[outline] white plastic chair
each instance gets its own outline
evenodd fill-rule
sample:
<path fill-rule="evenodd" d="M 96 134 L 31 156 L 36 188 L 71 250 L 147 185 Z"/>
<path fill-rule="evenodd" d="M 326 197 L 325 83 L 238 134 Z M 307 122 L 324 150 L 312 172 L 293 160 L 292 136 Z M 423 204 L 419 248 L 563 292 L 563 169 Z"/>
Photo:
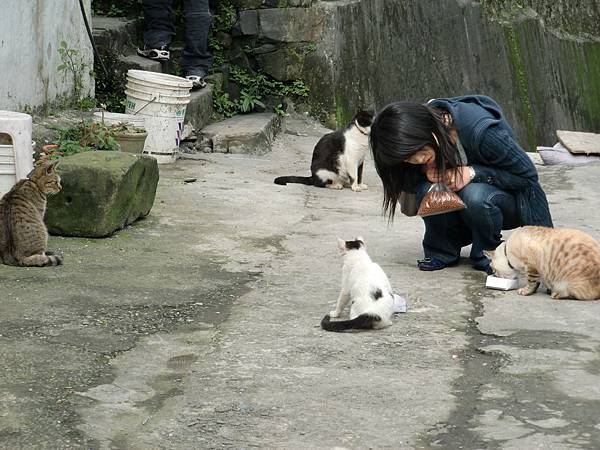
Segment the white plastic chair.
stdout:
<path fill-rule="evenodd" d="M 10 136 L 12 143 L 0 145 L 0 196 L 5 195 L 18 180 L 26 178 L 33 167 L 32 142 L 32 117 L 27 114 L 10 111 L 0 110 L 0 134 L 7 134 Z"/>

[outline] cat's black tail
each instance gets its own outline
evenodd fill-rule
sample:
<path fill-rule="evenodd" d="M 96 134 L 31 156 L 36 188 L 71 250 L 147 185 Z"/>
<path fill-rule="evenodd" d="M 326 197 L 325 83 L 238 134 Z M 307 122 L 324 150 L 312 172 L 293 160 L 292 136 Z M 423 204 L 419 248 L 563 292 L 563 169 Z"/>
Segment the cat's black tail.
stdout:
<path fill-rule="evenodd" d="M 288 183 L 297 183 L 307 185 L 314 185 L 313 178 L 312 176 L 282 176 L 274 179 L 274 183 L 280 185 L 285 185 Z"/>
<path fill-rule="evenodd" d="M 327 331 L 340 332 L 351 329 L 373 329 L 375 324 L 381 321 L 380 317 L 376 315 L 362 314 L 351 320 L 335 321 L 331 321 L 330 315 L 325 315 L 321 322 L 322 328 Z"/>

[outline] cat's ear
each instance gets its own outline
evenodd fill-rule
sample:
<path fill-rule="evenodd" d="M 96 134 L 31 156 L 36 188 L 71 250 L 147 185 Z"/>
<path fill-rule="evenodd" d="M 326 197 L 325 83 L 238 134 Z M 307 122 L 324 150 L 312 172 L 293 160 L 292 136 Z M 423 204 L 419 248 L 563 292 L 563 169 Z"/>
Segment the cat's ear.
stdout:
<path fill-rule="evenodd" d="M 55 160 L 46 166 L 46 174 L 50 175 L 51 174 L 55 171 L 57 164 L 58 166 L 59 160 Z"/>
<path fill-rule="evenodd" d="M 347 250 L 345 240 L 341 239 L 342 238 L 337 237 L 337 242 L 338 248 L 342 253 L 346 253 Z"/>
<path fill-rule="evenodd" d="M 368 127 L 372 124 L 373 120 L 373 114 L 368 111 L 364 110 L 359 110 L 361 111 L 358 111 L 354 118 L 354 119 L 359 126 L 364 127 Z"/>
<path fill-rule="evenodd" d="M 356 240 L 361 242 L 364 247 L 365 245 L 365 241 L 363 237 L 359 235 L 360 236 L 356 237 Z"/>
<path fill-rule="evenodd" d="M 39 173 L 38 174 L 45 170 L 46 166 L 47 163 L 39 161 L 41 162 L 38 162 L 34 163 L 34 168 L 27 174 L 27 178 L 31 178 L 35 173 Z"/>

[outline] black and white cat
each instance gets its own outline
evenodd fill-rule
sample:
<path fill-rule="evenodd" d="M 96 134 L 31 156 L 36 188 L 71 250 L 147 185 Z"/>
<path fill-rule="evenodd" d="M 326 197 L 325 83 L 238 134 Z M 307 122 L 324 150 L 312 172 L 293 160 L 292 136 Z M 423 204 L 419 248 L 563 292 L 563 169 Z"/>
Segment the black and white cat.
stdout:
<path fill-rule="evenodd" d="M 338 238 L 338 246 L 343 256 L 343 263 L 341 289 L 335 310 L 331 312 L 322 319 L 321 325 L 324 330 L 338 332 L 353 329 L 378 329 L 391 325 L 392 321 L 394 298 L 390 283 L 385 273 L 378 264 L 373 262 L 367 253 L 363 238 L 358 236 L 355 240 L 347 241 Z M 339 317 L 345 307 L 350 302 L 351 306 L 350 313 L 350 320 L 336 321 L 330 319 Z"/>
<path fill-rule="evenodd" d="M 282 185 L 289 183 L 298 183 L 320 187 L 326 187 L 334 189 L 342 189 L 349 186 L 353 191 L 360 191 L 368 188 L 362 182 L 363 164 L 369 148 L 369 138 L 370 128 L 373 121 L 373 115 L 365 111 L 359 111 L 344 129 L 326 134 L 319 140 L 314 148 L 311 165 L 311 176 L 283 176 L 275 178 L 274 183 Z"/>

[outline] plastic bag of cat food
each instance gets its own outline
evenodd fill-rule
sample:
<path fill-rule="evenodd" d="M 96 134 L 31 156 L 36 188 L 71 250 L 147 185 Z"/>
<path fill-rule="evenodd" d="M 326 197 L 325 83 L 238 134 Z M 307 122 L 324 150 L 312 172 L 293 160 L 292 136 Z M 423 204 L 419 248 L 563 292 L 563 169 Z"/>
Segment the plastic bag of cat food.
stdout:
<path fill-rule="evenodd" d="M 461 210 L 466 208 L 466 206 L 460 197 L 446 185 L 442 183 L 434 183 L 425 195 L 416 214 L 423 217 L 440 214 Z"/>

